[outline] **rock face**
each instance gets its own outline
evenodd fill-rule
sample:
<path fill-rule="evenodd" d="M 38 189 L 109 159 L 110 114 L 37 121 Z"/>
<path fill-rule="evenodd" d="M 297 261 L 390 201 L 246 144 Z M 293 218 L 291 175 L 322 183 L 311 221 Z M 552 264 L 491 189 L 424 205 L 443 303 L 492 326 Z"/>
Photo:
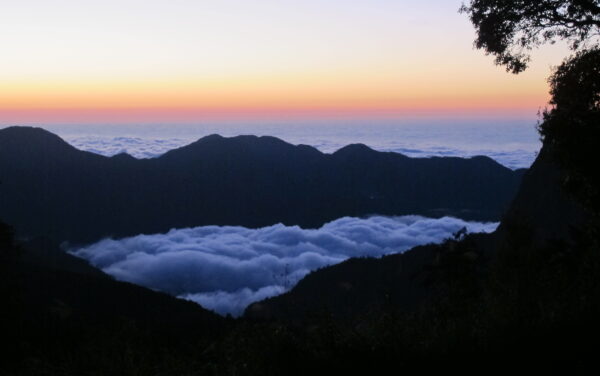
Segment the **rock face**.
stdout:
<path fill-rule="evenodd" d="M 0 218 L 13 225 L 20 236 L 31 237 L 42 235 L 60 242 L 87 243 L 107 236 L 120 237 L 138 234 L 163 232 L 170 229 L 203 225 L 239 225 L 257 227 L 279 223 L 313 228 L 343 216 L 420 214 L 435 217 L 450 215 L 470 220 L 498 220 L 515 194 L 524 171 L 513 171 L 486 157 L 413 159 L 397 153 L 377 152 L 363 145 L 349 145 L 332 154 L 323 154 L 314 148 L 303 145 L 294 146 L 272 137 L 243 136 L 228 138 L 215 135 L 205 137 L 189 145 L 169 152 L 158 158 L 139 160 L 123 154 L 109 158 L 76 149 L 55 135 L 40 128 L 11 127 L 0 130 Z"/>

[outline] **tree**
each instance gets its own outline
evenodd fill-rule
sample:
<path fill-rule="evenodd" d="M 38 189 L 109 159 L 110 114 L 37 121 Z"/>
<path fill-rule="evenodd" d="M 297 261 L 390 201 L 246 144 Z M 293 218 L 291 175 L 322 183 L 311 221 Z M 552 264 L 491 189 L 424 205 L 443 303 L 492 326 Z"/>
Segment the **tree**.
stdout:
<path fill-rule="evenodd" d="M 582 204 L 589 211 L 600 216 L 600 170 L 595 162 L 598 140 L 600 140 L 600 48 L 589 50 L 584 50 L 567 59 L 558 67 L 550 78 L 551 108 L 544 111 L 543 116 L 543 122 L 538 126 L 546 147 L 550 148 L 555 159 L 566 171 L 564 185 Z"/>
<path fill-rule="evenodd" d="M 573 214 L 561 209 L 561 203 L 546 199 L 544 206 L 555 207 L 559 220 L 568 221 L 567 216 L 578 217 L 568 239 L 556 239 L 542 246 L 533 243 L 531 230 L 514 220 L 503 220 L 505 239 L 498 249 L 495 262 L 491 267 L 490 283 L 485 300 L 492 327 L 512 316 L 518 328 L 555 325 L 558 330 L 552 330 L 552 338 L 560 338 L 560 328 L 578 325 L 590 334 L 600 327 L 597 317 L 600 310 L 600 185 L 600 169 L 596 162 L 600 136 L 600 0 L 470 0 L 469 4 L 461 6 L 461 12 L 468 14 L 477 32 L 475 46 L 494 56 L 496 64 L 505 66 L 508 72 L 519 73 L 526 69 L 529 60 L 528 51 L 542 44 L 562 40 L 567 42 L 574 53 L 555 69 L 549 79 L 551 99 L 538 128 L 543 140 L 543 150 L 539 156 L 559 168 L 552 171 L 546 169 L 546 183 L 553 184 L 553 173 L 561 179 L 562 188 L 571 195 L 583 210 Z M 587 343 L 582 339 L 570 340 L 567 335 L 561 342 Z M 553 197 L 544 195 L 545 186 L 540 184 L 536 189 L 541 190 L 540 197 Z"/>
<path fill-rule="evenodd" d="M 475 47 L 484 50 L 488 54 L 494 55 L 496 64 L 505 66 L 508 72 L 519 73 L 526 69 L 529 61 L 528 51 L 544 43 L 552 43 L 560 39 L 567 41 L 573 50 L 597 46 L 600 33 L 600 0 L 471 0 L 468 5 L 463 4 L 459 11 L 463 13 L 467 13 L 477 32 Z"/>
<path fill-rule="evenodd" d="M 496 57 L 496 64 L 505 66 L 509 72 L 518 73 L 526 69 L 529 58 L 526 52 L 546 42 L 553 43 L 557 40 L 565 40 L 576 53 L 564 61 L 549 78 L 551 99 L 550 108 L 545 110 L 539 129 L 546 147 L 565 171 L 565 184 L 587 209 L 600 214 L 600 171 L 591 161 L 600 135 L 600 0 L 472 0 L 459 11 L 468 14 L 477 32 L 475 46 Z"/>

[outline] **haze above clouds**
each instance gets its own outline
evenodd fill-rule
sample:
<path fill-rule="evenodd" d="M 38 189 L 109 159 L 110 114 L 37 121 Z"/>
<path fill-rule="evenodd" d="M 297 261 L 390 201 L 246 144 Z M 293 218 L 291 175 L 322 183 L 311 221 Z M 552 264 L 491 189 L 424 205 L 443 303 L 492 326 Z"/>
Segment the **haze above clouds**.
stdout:
<path fill-rule="evenodd" d="M 470 157 L 480 155 L 485 155 L 512 169 L 529 167 L 535 158 L 539 149 L 537 143 L 517 140 L 497 145 L 480 145 L 473 147 L 474 143 L 468 144 L 460 144 L 448 142 L 444 145 L 441 141 L 433 140 L 424 141 L 411 139 L 406 137 L 390 138 L 384 143 L 379 143 L 375 140 L 362 140 L 358 136 L 354 143 L 366 141 L 374 150 L 398 152 L 411 157 L 429 157 L 433 156 L 446 157 Z M 67 141 L 79 149 L 107 156 L 111 156 L 121 153 L 127 153 L 137 158 L 152 158 L 157 157 L 170 150 L 178 148 L 194 142 L 197 138 L 189 137 L 178 137 L 150 138 L 135 136 L 109 136 L 80 135 L 76 136 L 66 137 Z M 332 153 L 346 145 L 345 142 L 351 143 L 343 139 L 337 140 L 333 138 L 319 138 L 311 139 L 290 137 L 292 143 L 306 143 L 326 153 Z M 486 133 L 483 129 L 482 133 Z"/>
<path fill-rule="evenodd" d="M 433 219 L 416 216 L 390 217 L 375 216 L 367 219 L 345 217 L 331 222 L 318 229 L 307 229 L 279 224 L 258 229 L 229 226 L 207 226 L 183 229 L 175 229 L 165 234 L 143 235 L 118 240 L 107 239 L 80 249 L 70 250 L 74 255 L 83 258 L 117 279 L 137 284 L 197 302 L 204 307 L 222 314 L 240 315 L 248 304 L 285 292 L 311 271 L 341 262 L 351 257 L 376 257 L 404 251 L 418 245 L 441 242 L 463 227 L 470 232 L 493 232 L 498 223 L 476 223 L 448 217 Z"/>

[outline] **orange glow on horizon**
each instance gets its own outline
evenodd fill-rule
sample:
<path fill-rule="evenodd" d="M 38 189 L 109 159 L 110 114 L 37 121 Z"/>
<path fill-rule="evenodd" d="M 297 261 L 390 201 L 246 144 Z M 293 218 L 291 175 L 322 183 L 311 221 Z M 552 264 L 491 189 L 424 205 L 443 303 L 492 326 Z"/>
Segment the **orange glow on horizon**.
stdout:
<path fill-rule="evenodd" d="M 513 86 L 494 84 L 478 85 L 474 82 L 467 82 L 460 86 L 452 80 L 445 82 L 428 82 L 420 77 L 402 80 L 386 85 L 384 79 L 344 81 L 343 77 L 318 76 L 301 79 L 297 77 L 280 77 L 269 80 L 196 80 L 183 80 L 139 82 L 99 82 L 91 80 L 56 82 L 16 82 L 0 92 L 0 124 L 39 122 L 81 122 L 85 123 L 114 122 L 192 122 L 201 119 L 285 118 L 348 117 L 439 116 L 443 114 L 483 114 L 487 113 L 530 114 L 546 104 L 548 99 L 544 85 L 535 86 L 525 82 L 517 94 Z"/>
<path fill-rule="evenodd" d="M 459 107 L 435 108 L 281 108 L 102 108 L 70 108 L 38 109 L 0 109 L 1 124 L 28 124 L 111 123 L 115 124 L 146 123 L 189 123 L 210 121 L 271 120 L 334 119 L 374 119 L 429 118 L 484 117 L 488 118 L 499 117 L 509 118 L 513 117 L 530 118 L 536 115 L 531 106 L 514 107 L 491 106 L 472 108 Z"/>
<path fill-rule="evenodd" d="M 190 122 L 206 119 L 353 117 L 438 116 L 501 114 L 509 116 L 532 116 L 548 102 L 547 78 L 551 67 L 562 60 L 568 50 L 563 45 L 535 53 L 530 69 L 516 77 L 493 65 L 492 58 L 472 49 L 473 30 L 467 18 L 457 13 L 460 0 L 436 3 L 418 2 L 407 8 L 403 2 L 386 2 L 376 5 L 366 0 L 347 3 L 312 1 L 294 2 L 294 6 L 281 1 L 153 2 L 126 0 L 89 3 L 66 0 L 61 5 L 39 0 L 34 8 L 21 2 L 8 3 L 0 17 L 0 31 L 9 36 L 0 46 L 0 125 L 21 123 Z M 422 22 L 424 13 L 431 22 Z"/>

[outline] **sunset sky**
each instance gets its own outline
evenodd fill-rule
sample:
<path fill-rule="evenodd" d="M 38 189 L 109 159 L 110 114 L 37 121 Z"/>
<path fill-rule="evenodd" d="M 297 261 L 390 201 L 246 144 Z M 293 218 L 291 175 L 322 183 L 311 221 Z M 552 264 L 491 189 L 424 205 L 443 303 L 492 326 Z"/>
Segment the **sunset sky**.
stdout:
<path fill-rule="evenodd" d="M 516 77 L 493 65 L 493 58 L 473 49 L 474 31 L 466 16 L 457 13 L 461 0 L 404 1 L 400 0 L 213 0 L 106 0 L 102 1 L 32 0 L 0 1 L 0 124 L 34 123 L 189 122 L 212 118 L 383 117 L 489 114 L 518 117 L 533 114 L 547 102 L 547 79 L 552 65 L 558 64 L 569 52 L 562 46 L 545 47 L 535 52 L 531 69 Z"/>

